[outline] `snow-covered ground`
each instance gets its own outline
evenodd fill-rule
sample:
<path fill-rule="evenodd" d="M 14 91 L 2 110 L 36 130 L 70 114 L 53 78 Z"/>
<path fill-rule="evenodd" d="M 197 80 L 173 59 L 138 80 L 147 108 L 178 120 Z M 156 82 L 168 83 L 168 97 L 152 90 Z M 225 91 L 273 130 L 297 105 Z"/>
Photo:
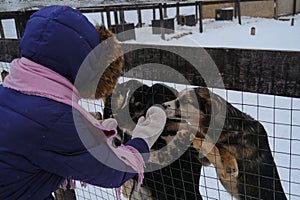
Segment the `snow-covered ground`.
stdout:
<path fill-rule="evenodd" d="M 53 5 L 67 5 L 73 7 L 81 7 L 94 6 L 101 5 L 106 4 L 104 5 L 119 4 L 133 4 L 138 1 L 132 0 L 88 0 L 90 1 L 82 0 L 31 0 L 0 0 L 1 5 L 0 9 L 0 13 L 2 11 L 15 11 L 19 10 L 32 9 L 39 8 L 44 6 Z M 137 2 L 146 2 L 146 0 L 140 0 Z"/>
<path fill-rule="evenodd" d="M 199 24 L 193 27 L 183 26 L 175 26 L 175 33 L 173 34 L 166 35 L 166 40 L 161 39 L 160 35 L 153 35 L 152 32 L 151 22 L 152 16 L 152 10 L 144 10 L 142 14 L 142 20 L 145 25 L 143 28 L 135 28 L 136 40 L 126 41 L 126 43 L 160 44 L 170 45 L 189 46 L 216 47 L 244 48 L 257 49 L 287 50 L 296 51 L 300 51 L 300 15 L 285 17 L 286 21 L 264 18 L 242 17 L 242 25 L 239 25 L 237 19 L 233 19 L 232 21 L 217 21 L 213 19 L 205 19 L 203 22 L 204 33 L 199 33 Z M 128 22 L 137 24 L 137 16 L 135 11 L 127 11 L 125 14 L 125 20 Z M 97 13 L 85 15 L 94 23 L 101 23 L 101 19 Z M 194 7 L 184 7 L 179 11 L 183 14 L 194 14 L 195 10 Z M 168 9 L 168 17 L 171 18 L 175 17 L 176 13 L 175 8 L 173 9 Z M 250 34 L 252 26 L 257 30 L 255 35 Z M 176 36 L 182 35 L 187 34 L 184 36 L 176 40 Z M 111 13 L 112 24 L 114 22 L 113 12 Z M 294 17 L 294 26 L 291 26 L 291 20 Z M 159 18 L 157 10 L 156 15 L 156 19 Z M 104 19 L 106 23 L 106 15 Z"/>
<path fill-rule="evenodd" d="M 144 10 L 143 15 L 144 28 L 135 28 L 136 40 L 126 41 L 128 43 L 160 44 L 169 45 L 187 46 L 245 48 L 258 49 L 286 50 L 291 51 L 300 51 L 300 15 L 285 17 L 288 19 L 295 18 L 295 25 L 291 26 L 289 21 L 282 21 L 270 19 L 242 17 L 242 25 L 239 25 L 236 19 L 232 21 L 216 21 L 213 19 L 208 19 L 204 20 L 204 32 L 199 34 L 199 27 L 176 26 L 175 34 L 165 36 L 167 40 L 162 40 L 159 35 L 151 35 L 151 25 L 152 10 Z M 223 91 L 223 97 L 241 110 L 249 114 L 262 123 L 268 132 L 270 145 L 275 159 L 283 186 L 289 200 L 300 200 L 300 133 L 300 99 L 242 92 L 232 91 Z M 205 167 L 202 171 L 200 189 L 204 199 L 231 199 L 216 177 L 216 175 L 213 167 Z M 101 189 L 90 185 L 87 189 L 77 188 L 78 199 L 115 199 L 114 190 Z M 12 38 L 16 38 L 16 33 L 13 28 L 13 20 L 2 20 L 6 36 Z M 137 23 L 136 11 L 127 11 L 125 17 L 127 22 Z M 99 13 L 85 14 L 93 24 L 102 22 Z M 92 111 L 101 107 L 94 102 L 83 103 L 86 108 Z M 194 13 L 194 8 L 185 8 L 180 11 L 183 13 Z M 175 9 L 168 10 L 168 17 L 175 17 Z M 192 33 L 174 40 L 174 36 L 190 32 Z M 171 84 L 171 86 L 180 90 L 187 86 Z M 256 27 L 256 36 L 250 34 L 251 27 Z M 8 65 L 0 63 L 0 71 Z M 144 82 L 151 85 L 151 82 Z M 219 93 L 220 91 L 215 90 L 213 91 Z M 113 15 L 112 13 L 112 24 L 113 22 Z"/>
<path fill-rule="evenodd" d="M 258 49 L 272 49 L 298 51 L 300 50 L 300 14 L 293 16 L 287 16 L 284 21 L 280 20 L 262 18 L 242 17 L 242 25 L 239 25 L 237 19 L 233 19 L 233 21 L 216 21 L 213 19 L 206 19 L 203 21 L 204 33 L 199 33 L 199 25 L 193 27 L 183 26 L 175 26 L 175 34 L 166 35 L 166 40 L 162 40 L 160 35 L 153 35 L 151 30 L 152 9 L 142 11 L 142 20 L 145 24 L 143 28 L 135 28 L 136 40 L 126 41 L 128 43 L 161 44 L 169 45 L 215 47 L 251 48 Z M 5 32 L 8 38 L 16 38 L 16 31 L 8 28 L 13 21 L 9 19 L 7 20 L 2 20 Z M 125 22 L 137 24 L 138 20 L 137 13 L 136 11 L 125 11 Z M 20 1 L 18 4 L 11 0 L 11 7 L 18 7 L 18 5 L 23 4 L 34 7 L 43 1 L 45 3 L 40 5 L 50 4 L 41 0 L 37 1 Z M 99 13 L 90 13 L 86 15 L 93 24 L 101 23 L 101 18 Z M 195 7 L 184 7 L 180 9 L 180 14 L 195 14 Z M 95 0 L 90 1 L 90 4 L 85 4 L 81 1 L 78 0 L 71 3 L 72 6 L 95 5 Z M 174 18 L 176 14 L 175 8 L 170 8 L 168 11 L 168 18 Z M 69 1 L 55 1 L 55 4 L 66 5 L 70 5 Z M 257 30 L 255 35 L 250 34 L 252 26 Z M 112 11 L 111 16 L 112 24 L 114 24 L 114 16 Z M 295 21 L 294 26 L 291 26 L 291 20 L 293 17 Z M 176 36 L 182 35 L 187 34 L 184 36 L 176 40 Z M 159 19 L 159 13 L 157 9 L 156 18 Z M 106 24 L 106 15 L 104 15 L 104 20 Z M 7 7 L 7 3 L 1 5 Z"/>

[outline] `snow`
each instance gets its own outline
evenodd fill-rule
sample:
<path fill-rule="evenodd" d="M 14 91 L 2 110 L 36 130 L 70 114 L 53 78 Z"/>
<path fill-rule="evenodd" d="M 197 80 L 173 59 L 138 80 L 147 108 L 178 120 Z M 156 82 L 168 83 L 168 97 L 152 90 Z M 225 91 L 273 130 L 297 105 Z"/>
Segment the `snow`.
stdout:
<path fill-rule="evenodd" d="M 300 47 L 300 15 L 291 16 L 285 17 L 285 21 L 264 18 L 242 17 L 242 24 L 238 25 L 238 20 L 234 18 L 232 21 L 216 21 L 213 19 L 206 19 L 203 21 L 204 33 L 199 33 L 199 25 L 193 27 L 183 26 L 175 26 L 175 34 L 166 35 L 166 40 L 162 40 L 160 35 L 152 35 L 151 29 L 152 9 L 142 11 L 142 20 L 145 25 L 143 28 L 135 28 L 136 40 L 126 41 L 126 43 L 160 44 L 167 45 L 215 47 L 241 48 L 252 49 L 263 49 L 280 50 L 299 51 Z M 15 10 L 27 8 L 39 7 L 43 5 L 48 5 L 52 2 L 61 5 L 86 6 L 95 5 L 95 1 L 90 1 L 87 3 L 79 0 L 70 2 L 68 1 L 44 1 L 40 0 L 30 1 L 20 1 L 12 0 L 10 1 L 3 1 L 2 7 L 0 10 L 7 10 L 11 9 Z M 137 11 L 125 11 L 125 21 L 132 23 L 137 24 Z M 2 20 L 6 35 L 10 38 L 16 38 L 16 30 L 7 30 L 7 23 L 12 23 L 11 20 Z M 85 14 L 93 24 L 97 23 L 101 25 L 101 21 L 99 13 L 89 13 Z M 180 9 L 181 14 L 195 14 L 195 7 L 184 7 Z M 168 18 L 175 18 L 176 12 L 176 8 L 170 8 L 168 11 Z M 255 27 L 256 33 L 255 35 L 250 35 L 251 27 Z M 173 39 L 171 38 L 182 34 L 188 34 L 178 39 Z M 291 26 L 291 19 L 294 18 L 295 22 L 294 26 Z M 159 13 L 156 9 L 156 19 L 159 19 Z M 111 12 L 111 18 L 113 24 L 114 20 L 113 12 Z M 120 1 L 123 3 L 133 3 L 129 1 Z M 106 24 L 106 15 L 104 15 L 104 20 Z"/>
<path fill-rule="evenodd" d="M 242 25 L 239 25 L 237 19 L 230 21 L 216 21 L 213 19 L 205 19 L 203 25 L 204 29 L 204 33 L 199 33 L 199 26 L 192 27 L 182 26 L 176 26 L 175 34 L 166 35 L 166 40 L 162 40 L 160 35 L 151 35 L 151 26 L 152 10 L 144 10 L 142 19 L 145 24 L 144 28 L 135 28 L 136 40 L 127 41 L 124 43 L 136 43 L 187 46 L 216 47 L 263 49 L 294 51 L 300 51 L 300 15 L 290 16 L 285 17 L 288 19 L 295 18 L 295 25 L 291 26 L 290 20 L 286 21 L 271 19 L 260 18 L 242 17 Z M 247 113 L 262 123 L 268 132 L 270 145 L 273 153 L 287 198 L 291 200 L 299 200 L 300 182 L 300 154 L 300 99 L 261 94 L 256 94 L 244 92 L 230 91 L 222 91 L 214 90 L 214 92 L 222 94 L 224 98 L 230 102 L 239 109 Z M 211 166 L 203 168 L 200 187 L 200 191 L 205 199 L 231 199 L 216 177 L 215 169 Z M 78 199 L 115 199 L 114 190 L 100 188 L 89 186 L 87 189 L 79 188 L 77 190 Z M 9 38 L 16 38 L 16 32 L 14 28 L 12 20 L 2 20 L 5 33 Z M 85 108 L 90 111 L 101 110 L 101 103 L 92 101 L 83 101 L 82 103 Z M 125 11 L 125 18 L 127 22 L 137 23 L 136 11 Z M 91 22 L 95 24 L 101 22 L 99 13 L 85 14 Z M 182 13 L 194 13 L 194 7 L 180 9 Z M 32 7 L 37 6 L 36 1 L 24 1 L 26 5 Z M 186 85 L 171 84 L 170 86 L 174 87 L 178 90 L 184 89 Z M 175 8 L 168 10 L 168 17 L 175 17 Z M 0 62 L 0 71 L 7 68 L 7 64 Z M 251 35 L 250 31 L 253 26 L 256 30 L 256 35 Z M 191 33 L 177 39 L 173 38 L 184 33 Z M 25 6 L 20 4 L 13 5 L 19 9 Z M 144 83 L 150 85 L 154 82 L 142 80 Z M 2 9 L 9 9 L 9 7 L 2 6 Z M 74 2 L 80 4 L 80 0 Z M 113 13 L 111 14 L 113 24 Z M 67 2 L 61 1 L 62 4 Z"/>
<path fill-rule="evenodd" d="M 142 12 L 144 27 L 135 29 L 136 36 L 136 40 L 126 41 L 126 43 L 160 44 L 165 45 L 192 46 L 211 47 L 225 47 L 232 48 L 255 49 L 263 49 L 296 51 L 300 51 L 300 15 L 286 17 L 286 21 L 265 18 L 241 17 L 242 25 L 238 24 L 238 19 L 234 19 L 231 21 L 217 21 L 213 19 L 205 19 L 203 22 L 204 33 L 199 33 L 199 24 L 193 27 L 183 26 L 175 26 L 175 33 L 173 34 L 166 35 L 166 40 L 162 40 L 160 35 L 152 35 L 152 27 L 150 27 L 152 16 L 152 10 L 146 10 Z M 135 11 L 125 12 L 125 18 L 127 22 L 132 22 L 137 24 L 137 17 Z M 93 23 L 100 23 L 99 15 L 95 14 L 85 14 Z M 194 7 L 181 8 L 181 13 L 195 13 Z M 168 17 L 175 17 L 175 9 L 168 9 Z M 186 33 L 187 35 L 178 39 L 172 39 L 172 37 Z M 250 34 L 252 27 L 255 27 L 256 32 L 255 36 Z M 294 18 L 295 22 L 294 26 L 291 26 L 291 19 Z M 156 17 L 158 20 L 158 12 L 156 12 Z"/>
<path fill-rule="evenodd" d="M 91 0 L 87 1 L 83 0 L 35 0 L 0 0 L 1 6 L 0 8 L 0 12 L 5 11 L 9 11 L 24 10 L 40 8 L 45 6 L 54 5 L 67 5 L 75 8 L 76 7 L 84 7 L 93 6 L 101 4 L 109 5 L 117 3 L 120 4 L 135 4 L 136 0 L 120 0 L 116 1 L 112 0 Z M 146 2 L 143 0 L 139 0 L 139 2 Z"/>

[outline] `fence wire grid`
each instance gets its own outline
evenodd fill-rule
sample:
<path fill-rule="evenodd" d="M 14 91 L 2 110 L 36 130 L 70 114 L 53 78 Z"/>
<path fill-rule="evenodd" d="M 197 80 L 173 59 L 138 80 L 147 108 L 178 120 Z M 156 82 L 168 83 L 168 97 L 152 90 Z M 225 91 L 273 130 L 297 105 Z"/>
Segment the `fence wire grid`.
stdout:
<path fill-rule="evenodd" d="M 300 199 L 300 167 L 300 105 L 300 99 L 280 96 L 226 90 L 223 98 L 239 110 L 249 115 L 262 124 L 268 135 L 267 137 L 273 158 L 274 158 L 284 192 L 287 199 L 294 200 Z M 152 173 L 152 180 L 148 182 L 149 186 L 154 188 L 150 197 L 148 191 L 143 189 L 136 195 L 131 188 L 135 187 L 134 182 L 127 183 L 122 189 L 121 199 L 179 199 L 188 199 L 186 198 L 178 198 L 176 191 L 181 191 L 186 195 L 190 195 L 184 191 L 189 185 L 200 192 L 202 199 L 235 199 L 225 189 L 219 179 L 213 165 L 206 166 L 202 166 L 201 172 L 195 172 L 190 169 L 186 169 L 183 162 L 176 169 L 172 167 L 165 171 L 163 169 Z M 116 199 L 117 197 L 114 189 L 107 189 L 89 185 L 86 188 L 80 187 L 78 182 L 75 192 L 77 199 L 81 200 Z M 99 112 L 103 115 L 104 105 L 103 101 L 81 100 L 81 105 L 90 112 Z M 194 86 L 169 83 L 163 83 L 178 91 L 188 88 L 193 88 Z M 194 180 L 190 183 L 186 182 L 177 177 L 186 178 L 186 176 L 198 177 L 193 173 L 198 173 L 200 177 L 200 181 Z M 138 80 L 149 87 L 159 82 L 148 80 Z M 9 64 L 0 62 L 0 71 L 5 70 L 9 72 Z M 132 80 L 129 78 L 120 77 L 119 83 L 123 83 Z M 209 88 L 212 92 L 221 94 L 221 90 Z M 191 156 L 185 162 L 195 162 L 195 158 Z M 173 188 L 177 186 L 182 185 L 183 188 Z M 172 190 L 174 196 L 167 193 Z M 191 194 L 196 196 L 194 199 L 200 199 L 195 194 Z M 162 92 L 159 96 L 167 95 Z M 125 187 L 129 187 L 126 194 Z M 147 175 L 144 181 L 147 183 Z M 164 182 L 169 179 L 173 181 Z M 245 196 L 245 199 L 252 198 Z M 185 172 L 185 177 L 181 176 Z"/>

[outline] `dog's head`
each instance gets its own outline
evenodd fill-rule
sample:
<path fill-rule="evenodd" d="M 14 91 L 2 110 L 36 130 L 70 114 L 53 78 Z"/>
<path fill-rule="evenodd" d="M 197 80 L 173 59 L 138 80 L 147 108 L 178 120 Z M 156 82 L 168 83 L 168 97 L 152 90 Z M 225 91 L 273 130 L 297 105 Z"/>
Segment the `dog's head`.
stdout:
<path fill-rule="evenodd" d="M 131 80 L 117 85 L 112 95 L 109 96 L 105 101 L 104 118 L 114 117 L 120 122 L 120 126 L 125 129 L 132 131 L 139 118 L 144 115 L 151 106 L 155 104 L 161 104 L 166 101 L 173 99 L 175 99 L 178 92 L 174 89 L 167 86 L 163 84 L 155 84 L 150 87 L 136 80 Z M 129 121 L 133 122 L 130 125 Z"/>
<path fill-rule="evenodd" d="M 117 119 L 119 127 L 123 130 L 123 132 L 129 131 L 129 132 L 133 130 L 138 120 L 141 116 L 145 115 L 147 110 L 154 104 L 161 104 L 164 102 L 169 101 L 176 98 L 178 92 L 174 89 L 167 86 L 163 84 L 155 84 L 150 87 L 138 81 L 134 80 L 130 80 L 121 84 L 118 84 L 114 91 L 112 95 L 107 98 L 105 102 L 104 114 L 104 118 L 113 117 Z M 163 131 L 162 136 L 171 135 L 175 135 L 177 132 L 172 130 L 172 132 L 168 131 Z M 166 145 L 166 142 L 161 138 L 157 140 L 162 146 Z"/>
<path fill-rule="evenodd" d="M 221 97 L 212 93 L 206 88 L 198 87 L 200 88 L 189 89 L 181 91 L 176 99 L 168 102 L 163 103 L 168 119 L 174 119 L 182 121 L 190 125 L 190 127 L 196 128 L 201 134 L 202 137 L 206 135 L 211 119 L 218 120 L 218 114 L 224 107 L 224 102 Z M 216 120 L 214 123 L 218 123 Z"/>
<path fill-rule="evenodd" d="M 136 80 L 131 80 L 117 85 L 113 92 L 105 101 L 104 118 L 108 118 L 112 117 L 117 119 L 119 126 L 124 130 L 132 131 L 138 118 L 144 114 L 144 108 L 146 104 L 146 98 L 145 94 L 149 88 L 148 86 Z"/>

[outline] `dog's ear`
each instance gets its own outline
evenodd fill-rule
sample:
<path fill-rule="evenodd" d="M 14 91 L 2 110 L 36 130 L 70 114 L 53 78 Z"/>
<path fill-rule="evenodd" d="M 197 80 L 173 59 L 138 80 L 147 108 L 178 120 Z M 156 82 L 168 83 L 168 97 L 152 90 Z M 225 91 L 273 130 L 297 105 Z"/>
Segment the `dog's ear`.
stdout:
<path fill-rule="evenodd" d="M 206 114 L 210 114 L 209 115 L 213 114 L 215 115 L 219 113 L 223 107 L 222 105 L 222 101 L 219 96 L 216 95 L 211 92 L 208 88 L 200 87 L 196 90 L 198 97 L 198 101 L 200 108 L 200 110 Z"/>
<path fill-rule="evenodd" d="M 147 92 L 149 96 L 154 102 L 150 102 L 153 104 L 160 104 L 164 102 L 170 101 L 176 99 L 178 95 L 178 91 L 173 88 L 168 86 L 164 84 L 156 83 L 149 88 Z M 151 98 L 154 97 L 156 98 Z"/>
<path fill-rule="evenodd" d="M 216 115 L 221 112 L 223 108 L 223 104 L 222 101 L 219 96 L 213 95 L 212 95 L 210 99 L 211 99 L 211 106 L 213 110 L 214 114 L 215 115 Z"/>
<path fill-rule="evenodd" d="M 5 70 L 4 70 L 1 72 L 1 77 L 3 82 L 5 78 L 9 73 Z"/>
<path fill-rule="evenodd" d="M 102 121 L 103 119 L 103 117 L 101 113 L 99 112 L 90 112 L 90 113 L 93 117 L 99 121 Z"/>
<path fill-rule="evenodd" d="M 196 90 L 197 102 L 199 106 L 199 110 L 206 115 L 211 115 L 212 106 L 212 102 L 210 97 L 210 93 L 208 89 L 206 88 L 198 87 L 200 88 L 196 88 Z"/>

